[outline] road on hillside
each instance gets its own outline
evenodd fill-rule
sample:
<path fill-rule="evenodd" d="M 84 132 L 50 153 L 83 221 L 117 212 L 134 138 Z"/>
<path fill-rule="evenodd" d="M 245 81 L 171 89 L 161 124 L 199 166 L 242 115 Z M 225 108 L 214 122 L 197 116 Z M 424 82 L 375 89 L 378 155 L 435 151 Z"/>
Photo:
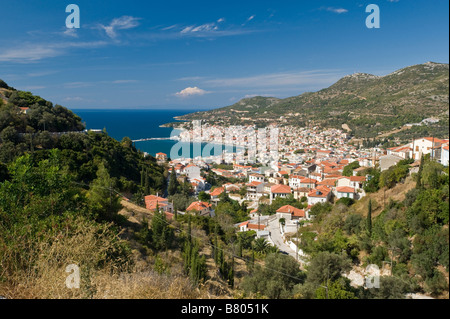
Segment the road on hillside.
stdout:
<path fill-rule="evenodd" d="M 270 231 L 270 235 L 271 239 L 276 246 L 277 246 L 279 250 L 285 252 L 291 256 L 295 259 L 296 259 L 296 252 L 290 248 L 290 246 L 285 243 L 282 236 L 279 226 L 279 223 L 277 218 L 268 222 L 268 230 Z M 302 260 L 299 256 L 298 261 L 302 264 L 306 261 Z"/>

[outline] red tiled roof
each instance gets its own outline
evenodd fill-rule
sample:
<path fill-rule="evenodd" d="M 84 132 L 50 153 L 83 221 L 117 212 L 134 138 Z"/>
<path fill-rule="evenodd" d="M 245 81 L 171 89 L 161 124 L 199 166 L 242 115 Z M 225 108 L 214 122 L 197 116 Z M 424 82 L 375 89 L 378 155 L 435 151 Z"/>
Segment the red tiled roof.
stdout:
<path fill-rule="evenodd" d="M 322 185 L 312 190 L 308 193 L 308 197 L 319 197 L 324 198 L 322 197 L 327 197 L 330 191 L 332 191 L 326 186 L 322 186 Z"/>
<path fill-rule="evenodd" d="M 222 187 L 218 187 L 220 188 L 216 188 L 209 194 L 212 196 L 217 196 L 223 193 L 224 192 L 224 188 Z"/>
<path fill-rule="evenodd" d="M 281 184 L 277 185 L 275 185 L 271 187 L 271 192 L 274 193 L 282 194 L 287 193 L 291 193 L 291 188 L 289 186 Z"/>
<path fill-rule="evenodd" d="M 331 186 L 331 187 L 335 186 L 335 184 L 337 180 L 338 179 L 324 179 L 324 180 L 316 184 L 321 185 Z"/>
<path fill-rule="evenodd" d="M 250 186 L 255 187 L 263 183 L 261 182 L 254 181 L 252 182 L 247 184 L 247 186 Z"/>
<path fill-rule="evenodd" d="M 249 223 L 247 226 L 248 229 L 259 230 L 264 230 L 266 226 L 265 225 L 251 224 Z"/>
<path fill-rule="evenodd" d="M 193 211 L 191 210 L 201 211 L 212 206 L 211 204 L 204 202 L 198 201 L 190 204 L 186 211 Z"/>
<path fill-rule="evenodd" d="M 337 192 L 346 193 L 355 193 L 355 189 L 351 187 L 345 186 L 341 186 L 343 187 L 337 187 L 336 190 Z"/>
<path fill-rule="evenodd" d="M 287 205 L 283 206 L 276 211 L 278 213 L 289 213 L 296 217 L 305 217 L 305 211 L 297 208 L 290 205 Z"/>
<path fill-rule="evenodd" d="M 300 183 L 305 184 L 316 184 L 317 182 L 317 180 L 308 178 L 306 178 L 300 181 L 302 182 Z"/>
<path fill-rule="evenodd" d="M 366 181 L 366 177 L 364 176 L 351 176 L 350 179 L 350 181 L 358 182 L 362 182 Z"/>

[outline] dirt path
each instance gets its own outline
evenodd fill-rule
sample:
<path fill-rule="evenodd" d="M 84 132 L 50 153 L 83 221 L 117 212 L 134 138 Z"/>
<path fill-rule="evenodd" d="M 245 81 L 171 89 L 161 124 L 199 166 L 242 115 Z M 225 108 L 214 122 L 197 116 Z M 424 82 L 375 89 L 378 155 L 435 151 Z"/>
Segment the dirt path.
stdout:
<path fill-rule="evenodd" d="M 411 129 L 411 127 L 409 126 L 403 126 L 402 128 L 394 130 L 384 133 L 380 135 L 377 136 L 380 137 L 386 137 L 392 134 L 394 134 L 398 133 L 407 129 Z"/>

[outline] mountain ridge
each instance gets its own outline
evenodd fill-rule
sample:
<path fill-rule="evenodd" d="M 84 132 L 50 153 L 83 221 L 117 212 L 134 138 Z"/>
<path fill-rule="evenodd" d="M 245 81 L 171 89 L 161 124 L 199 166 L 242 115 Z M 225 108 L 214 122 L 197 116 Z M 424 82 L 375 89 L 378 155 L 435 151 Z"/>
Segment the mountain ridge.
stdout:
<path fill-rule="evenodd" d="M 179 118 L 188 121 L 197 119 L 231 125 L 242 124 L 255 124 L 259 127 L 282 117 L 284 123 L 303 126 L 310 124 L 339 128 L 344 124 L 361 129 L 354 130 L 356 137 L 369 138 L 374 138 L 381 132 L 389 131 L 409 123 L 417 123 L 428 117 L 437 117 L 441 119 L 441 124 L 448 127 L 449 65 L 445 63 L 427 62 L 428 63 L 414 65 L 400 69 L 383 76 L 378 76 L 366 73 L 356 73 L 345 76 L 330 86 L 315 92 L 308 92 L 295 96 L 282 99 L 274 97 L 267 97 L 259 96 L 243 99 L 232 105 L 208 111 L 191 113 Z M 243 120 L 242 113 L 247 113 Z"/>

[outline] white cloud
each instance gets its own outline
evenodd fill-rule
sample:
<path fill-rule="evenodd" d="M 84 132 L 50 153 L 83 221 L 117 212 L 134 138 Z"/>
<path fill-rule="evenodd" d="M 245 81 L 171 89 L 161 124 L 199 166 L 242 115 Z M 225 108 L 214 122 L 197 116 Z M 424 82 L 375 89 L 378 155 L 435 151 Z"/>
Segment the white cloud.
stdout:
<path fill-rule="evenodd" d="M 76 28 L 72 28 L 72 29 L 67 28 L 63 33 L 64 36 L 66 36 L 74 38 L 78 38 L 77 28 L 76 30 Z"/>
<path fill-rule="evenodd" d="M 11 62 L 15 62 L 28 63 L 51 57 L 55 57 L 60 55 L 60 51 L 53 47 L 46 46 L 40 45 L 34 46 L 28 46 L 16 48 L 8 49 L 0 53 L 0 61 L 2 62 L 6 61 Z"/>
<path fill-rule="evenodd" d="M 110 38 L 115 39 L 117 36 L 117 30 L 122 30 L 135 28 L 135 27 L 139 26 L 139 22 L 140 18 L 138 18 L 130 16 L 121 16 L 123 17 L 113 19 L 111 23 L 107 26 L 100 24 L 100 28 L 102 28 Z"/>
<path fill-rule="evenodd" d="M 173 29 L 177 27 L 176 23 L 175 25 L 173 25 L 166 27 L 162 28 L 161 30 L 165 31 Z"/>
<path fill-rule="evenodd" d="M 68 97 L 63 100 L 65 101 L 69 101 L 67 102 L 74 101 L 84 101 L 84 99 L 80 97 Z"/>
<path fill-rule="evenodd" d="M 210 93 L 206 91 L 197 87 L 189 87 L 184 89 L 179 92 L 175 93 L 176 96 L 183 98 L 195 96 L 200 96 Z"/>
<path fill-rule="evenodd" d="M 238 87 L 257 88 L 261 87 L 270 88 L 288 86 L 305 86 L 312 87 L 330 85 L 342 77 L 341 73 L 334 70 L 313 70 L 315 71 L 291 72 L 287 72 L 257 75 L 248 77 L 224 78 L 208 79 L 201 82 L 204 84 L 211 87 Z"/>
<path fill-rule="evenodd" d="M 65 54 L 67 49 L 72 48 L 95 48 L 103 46 L 107 44 L 106 42 L 102 41 L 97 41 L 93 42 L 67 42 L 43 44 L 26 44 L 13 48 L 9 48 L 4 51 L 0 51 L 0 62 L 32 63 L 43 59 L 57 57 Z"/>
<path fill-rule="evenodd" d="M 218 30 L 218 26 L 214 23 L 208 23 L 198 26 L 189 26 L 184 28 L 181 32 L 181 34 L 192 33 L 201 32 L 206 33 L 204 32 L 209 32 Z"/>
<path fill-rule="evenodd" d="M 221 18 L 217 20 L 217 23 L 220 23 L 225 21 L 225 18 Z"/>
<path fill-rule="evenodd" d="M 111 82 L 114 84 L 122 84 L 131 83 L 135 83 L 138 81 L 136 80 L 116 80 Z"/>
<path fill-rule="evenodd" d="M 348 10 L 344 8 L 327 7 L 325 8 L 321 8 L 327 11 L 339 14 L 346 13 L 348 12 Z"/>
<path fill-rule="evenodd" d="M 26 86 L 22 88 L 24 89 L 22 90 L 29 91 L 38 90 L 46 88 L 45 86 Z"/>
<path fill-rule="evenodd" d="M 255 17 L 255 15 L 250 16 L 247 20 L 248 21 L 250 21 L 254 19 Z"/>

